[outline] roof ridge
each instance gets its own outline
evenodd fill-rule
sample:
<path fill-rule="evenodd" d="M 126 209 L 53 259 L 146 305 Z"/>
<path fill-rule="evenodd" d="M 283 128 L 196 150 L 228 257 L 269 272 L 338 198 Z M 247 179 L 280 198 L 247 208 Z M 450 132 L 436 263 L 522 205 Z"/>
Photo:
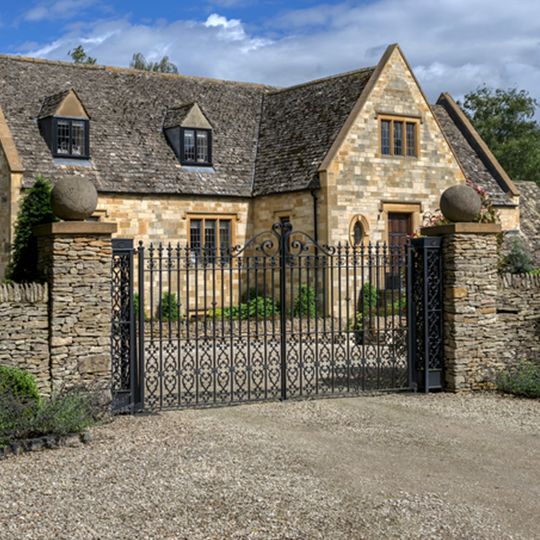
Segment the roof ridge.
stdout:
<path fill-rule="evenodd" d="M 375 65 L 370 67 L 365 67 L 357 69 L 339 73 L 316 79 L 315 79 L 287 87 L 272 89 L 267 93 L 271 95 L 297 89 L 303 87 L 317 84 L 331 80 L 352 75 L 375 70 Z"/>
<path fill-rule="evenodd" d="M 139 77 L 150 76 L 173 79 L 191 79 L 199 81 L 204 81 L 221 84 L 238 85 L 259 88 L 265 90 L 270 90 L 277 88 L 267 84 L 251 82 L 228 80 L 202 76 L 181 74 L 166 73 L 142 70 L 126 67 L 101 64 L 88 64 L 78 63 L 61 60 L 55 60 L 43 58 L 38 58 L 21 55 L 13 55 L 0 53 L 0 60 L 16 61 L 30 63 L 54 65 L 79 69 L 87 69 L 99 71 L 106 71 L 122 73 Z"/>

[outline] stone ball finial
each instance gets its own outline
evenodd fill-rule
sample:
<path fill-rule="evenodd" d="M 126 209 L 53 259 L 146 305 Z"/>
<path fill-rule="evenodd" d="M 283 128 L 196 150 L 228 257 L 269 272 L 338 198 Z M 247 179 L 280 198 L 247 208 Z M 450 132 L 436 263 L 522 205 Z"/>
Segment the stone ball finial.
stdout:
<path fill-rule="evenodd" d="M 52 209 L 55 215 L 60 218 L 67 221 L 75 221 L 84 220 L 91 216 L 97 206 L 98 196 L 97 191 L 93 183 L 85 178 L 77 177 L 69 177 L 58 180 L 54 186 L 51 195 L 51 203 Z"/>
<path fill-rule="evenodd" d="M 453 222 L 473 222 L 480 212 L 481 208 L 481 199 L 478 193 L 471 187 L 465 184 L 459 184 L 451 187 L 445 190 L 442 195 L 440 201 L 440 209 L 444 217 Z"/>

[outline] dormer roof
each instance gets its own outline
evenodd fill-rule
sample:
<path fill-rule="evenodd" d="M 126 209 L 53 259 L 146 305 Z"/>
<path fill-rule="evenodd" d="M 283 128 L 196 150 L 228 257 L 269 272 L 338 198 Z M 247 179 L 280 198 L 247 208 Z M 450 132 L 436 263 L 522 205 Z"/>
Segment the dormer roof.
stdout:
<path fill-rule="evenodd" d="M 167 110 L 164 121 L 164 129 L 167 129 L 175 127 L 182 127 L 212 130 L 212 126 L 197 103 L 190 103 L 188 104 L 180 105 Z"/>
<path fill-rule="evenodd" d="M 38 115 L 38 119 L 44 119 L 52 116 L 73 117 L 86 119 L 90 119 L 89 115 L 81 100 L 73 88 L 69 88 L 48 96 L 44 99 L 40 111 Z"/>

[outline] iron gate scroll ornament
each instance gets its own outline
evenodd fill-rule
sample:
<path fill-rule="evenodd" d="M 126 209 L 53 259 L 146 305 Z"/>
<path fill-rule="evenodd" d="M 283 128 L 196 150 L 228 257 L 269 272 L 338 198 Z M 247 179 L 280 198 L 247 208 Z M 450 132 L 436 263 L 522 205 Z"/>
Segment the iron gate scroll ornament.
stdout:
<path fill-rule="evenodd" d="M 149 410 L 230 404 L 254 401 L 352 395 L 366 391 L 410 389 L 424 373 L 418 366 L 426 358 L 436 359 L 441 344 L 433 338 L 434 314 L 440 313 L 438 301 L 425 303 L 419 296 L 409 303 L 411 291 L 422 290 L 424 295 L 438 290 L 426 269 L 431 266 L 422 266 L 431 256 L 399 245 L 373 244 L 352 246 L 347 243 L 330 246 L 320 244 L 306 233 L 291 230 L 290 223 L 277 223 L 268 231 L 258 234 L 242 246 L 227 248 L 213 245 L 211 235 L 206 239 L 211 247 L 174 244 L 138 245 L 136 262 L 138 302 L 133 287 L 133 251 L 115 249 L 113 277 L 113 390 L 136 410 L 144 408 Z M 426 371 L 429 389 L 440 366 L 434 359 Z M 412 334 L 411 316 L 421 329 Z M 431 317 L 426 326 L 420 326 L 424 313 Z M 424 347 L 426 327 L 431 332 Z M 421 281 L 418 273 L 421 266 L 423 273 Z"/>

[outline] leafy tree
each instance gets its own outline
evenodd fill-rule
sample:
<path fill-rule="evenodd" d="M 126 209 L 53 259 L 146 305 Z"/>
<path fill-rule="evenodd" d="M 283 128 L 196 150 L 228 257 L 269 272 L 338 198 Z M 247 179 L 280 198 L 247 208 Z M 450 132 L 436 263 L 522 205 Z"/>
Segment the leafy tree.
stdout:
<path fill-rule="evenodd" d="M 96 58 L 87 55 L 82 45 L 78 45 L 75 49 L 68 51 L 68 53 L 71 57 L 74 63 L 81 64 L 87 64 L 91 65 L 96 64 Z"/>
<path fill-rule="evenodd" d="M 15 237 L 12 249 L 12 259 L 7 272 L 7 278 L 16 282 L 30 282 L 40 279 L 37 270 L 37 242 L 32 233 L 33 226 L 56 221 L 50 202 L 51 186 L 50 182 L 39 175 L 32 188 L 25 194 L 21 204 L 15 227 Z"/>
<path fill-rule="evenodd" d="M 527 91 L 514 89 L 493 89 L 483 86 L 465 96 L 462 106 L 477 130 L 511 178 L 518 180 L 531 180 L 540 183 L 540 127 L 534 118 L 535 113 L 538 103 Z"/>
<path fill-rule="evenodd" d="M 168 56 L 164 56 L 161 60 L 157 62 L 147 61 L 142 53 L 138 52 L 133 54 L 132 60 L 130 64 L 131 68 L 140 70 L 157 72 L 178 74 L 178 69 L 176 65 L 170 61 Z"/>

